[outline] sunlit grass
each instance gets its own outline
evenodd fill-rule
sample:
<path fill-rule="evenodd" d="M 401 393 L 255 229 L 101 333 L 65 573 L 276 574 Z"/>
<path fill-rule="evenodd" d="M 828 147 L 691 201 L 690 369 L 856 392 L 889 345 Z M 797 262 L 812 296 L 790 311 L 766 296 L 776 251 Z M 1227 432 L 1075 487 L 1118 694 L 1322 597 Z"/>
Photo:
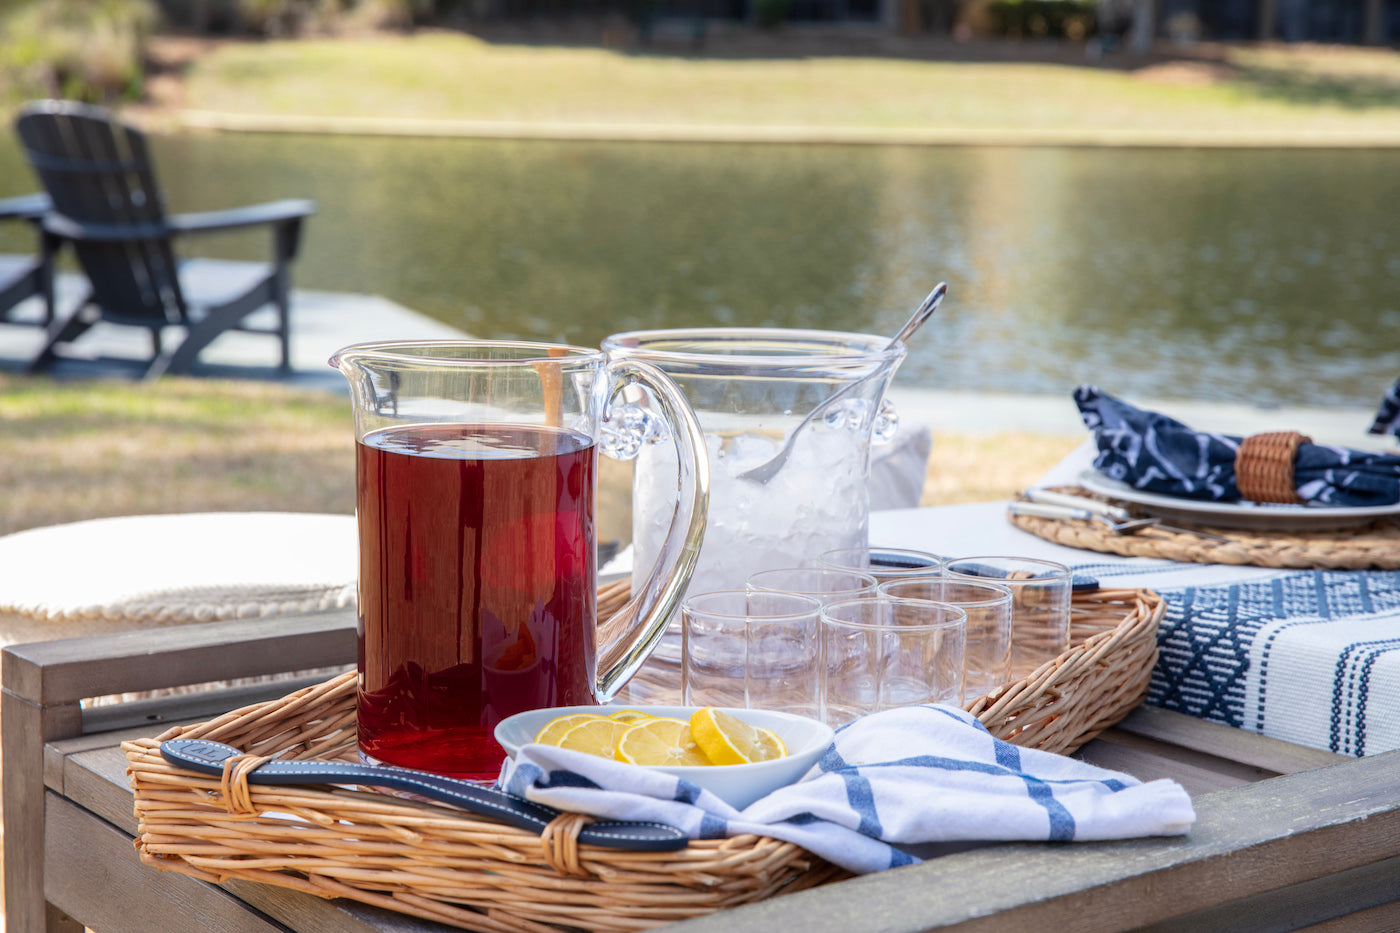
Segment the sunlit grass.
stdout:
<path fill-rule="evenodd" d="M 466 35 L 441 34 L 230 45 L 200 59 L 189 74 L 189 108 L 248 114 L 405 117 L 451 120 L 534 120 L 586 122 L 940 129 L 1136 129 L 1146 132 L 1267 129 L 1339 131 L 1362 126 L 1400 129 L 1400 56 L 1389 50 L 1306 47 L 1233 48 L 1211 69 L 1123 71 L 1055 64 L 920 61 L 870 57 L 735 59 L 634 54 L 598 48 L 493 44 Z"/>
<path fill-rule="evenodd" d="M 215 511 L 268 510 L 349 514 L 354 509 L 354 458 L 349 403 L 344 397 L 275 385 L 166 378 L 155 383 L 69 382 L 0 375 L 0 534 L 46 525 L 117 515 Z M 1035 480 L 1073 448 L 1079 438 L 1013 434 L 976 436 L 936 434 L 922 504 L 946 504 L 1006 499 Z M 598 503 L 600 540 L 630 538 L 630 470 L 609 461 L 602 468 Z"/>
<path fill-rule="evenodd" d="M 341 397 L 266 384 L 167 379 L 157 383 L 67 382 L 0 375 L 0 533 L 82 519 L 130 514 L 218 511 L 278 510 L 347 513 L 353 511 L 353 444 L 348 401 Z"/>

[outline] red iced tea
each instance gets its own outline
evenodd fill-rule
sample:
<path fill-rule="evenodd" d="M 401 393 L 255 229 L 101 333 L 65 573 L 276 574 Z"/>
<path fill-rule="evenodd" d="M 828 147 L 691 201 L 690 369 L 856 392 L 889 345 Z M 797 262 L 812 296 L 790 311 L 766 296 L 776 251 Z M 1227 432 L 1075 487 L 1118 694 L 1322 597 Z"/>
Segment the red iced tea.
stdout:
<path fill-rule="evenodd" d="M 387 428 L 367 435 L 357 446 L 357 500 L 360 543 L 358 740 L 361 753 L 381 762 L 481 780 L 494 779 L 505 754 L 491 736 L 497 722 L 519 711 L 550 706 L 595 703 L 595 531 L 593 513 L 596 455 L 589 437 L 559 429 L 519 425 L 420 424 Z"/>

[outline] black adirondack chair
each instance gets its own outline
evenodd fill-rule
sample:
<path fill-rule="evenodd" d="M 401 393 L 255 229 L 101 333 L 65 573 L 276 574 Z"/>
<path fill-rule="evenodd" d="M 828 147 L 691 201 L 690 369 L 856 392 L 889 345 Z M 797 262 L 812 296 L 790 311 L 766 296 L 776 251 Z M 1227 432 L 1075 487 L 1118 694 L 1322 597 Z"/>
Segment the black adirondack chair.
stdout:
<path fill-rule="evenodd" d="M 50 209 L 50 200 L 46 194 L 33 194 L 0 200 L 0 220 L 20 220 L 32 224 L 39 233 L 39 249 L 33 257 L 0 257 L 0 321 L 48 326 L 53 320 L 53 250 L 57 243 L 53 238 L 44 236 L 41 229 L 42 216 Z M 42 298 L 43 318 L 36 320 L 17 321 L 11 314 L 18 304 L 32 297 Z"/>
<path fill-rule="evenodd" d="M 71 343 L 98 321 L 145 327 L 152 334 L 152 351 L 145 377 L 188 372 L 200 352 L 222 333 L 235 330 L 276 335 L 281 343 L 280 368 L 290 369 L 289 293 L 291 264 L 297 253 L 303 219 L 315 212 L 313 201 L 293 199 L 205 213 L 167 214 L 144 135 L 101 108 L 69 101 L 38 101 L 23 106 L 15 124 L 26 156 L 52 200 L 52 209 L 42 217 L 44 233 L 72 244 L 91 289 L 85 301 L 50 323 L 44 347 L 31 364 L 31 370 L 45 368 Z M 252 276 L 236 276 L 238 288 L 198 299 L 174 247 L 179 237 L 267 225 L 272 230 L 272 260 L 251 265 Z M 271 327 L 248 321 L 249 315 L 269 305 L 275 309 L 276 323 Z M 173 325 L 185 328 L 185 338 L 167 348 L 161 331 Z"/>

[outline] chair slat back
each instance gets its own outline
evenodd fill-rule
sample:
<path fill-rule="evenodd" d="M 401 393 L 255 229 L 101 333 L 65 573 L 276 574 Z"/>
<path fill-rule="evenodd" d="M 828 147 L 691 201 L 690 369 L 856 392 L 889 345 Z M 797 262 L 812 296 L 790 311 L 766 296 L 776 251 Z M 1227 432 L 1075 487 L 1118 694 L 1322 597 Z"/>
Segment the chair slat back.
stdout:
<path fill-rule="evenodd" d="M 165 211 L 146 142 L 141 132 L 114 119 L 105 109 L 68 101 L 44 101 L 24 106 L 15 125 L 27 158 L 40 178 L 58 213 L 80 223 L 123 227 L 146 226 L 158 229 L 164 223 Z M 110 320 L 155 327 L 165 323 L 183 323 L 188 315 L 176 272 L 176 260 L 167 235 L 114 242 L 82 241 L 75 244 L 78 261 L 92 284 L 93 298 Z"/>

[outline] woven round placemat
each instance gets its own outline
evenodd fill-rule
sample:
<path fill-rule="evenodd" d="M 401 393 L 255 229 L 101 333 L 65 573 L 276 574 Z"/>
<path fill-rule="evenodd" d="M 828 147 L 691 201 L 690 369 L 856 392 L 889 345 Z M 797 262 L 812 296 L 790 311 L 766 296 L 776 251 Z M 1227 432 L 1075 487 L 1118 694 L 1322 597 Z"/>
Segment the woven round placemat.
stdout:
<path fill-rule="evenodd" d="M 1387 519 L 1347 528 L 1304 531 L 1267 531 L 1200 526 L 1202 530 L 1226 540 L 1215 540 L 1194 534 L 1149 527 L 1130 534 L 1117 534 L 1099 522 L 1007 515 L 1012 524 L 1039 537 L 1065 546 L 1133 557 L 1148 557 L 1186 562 L 1244 565 L 1290 569 L 1400 569 L 1400 524 Z M 1057 487 L 1058 491 L 1126 506 L 1130 504 L 1097 495 L 1077 486 Z"/>

